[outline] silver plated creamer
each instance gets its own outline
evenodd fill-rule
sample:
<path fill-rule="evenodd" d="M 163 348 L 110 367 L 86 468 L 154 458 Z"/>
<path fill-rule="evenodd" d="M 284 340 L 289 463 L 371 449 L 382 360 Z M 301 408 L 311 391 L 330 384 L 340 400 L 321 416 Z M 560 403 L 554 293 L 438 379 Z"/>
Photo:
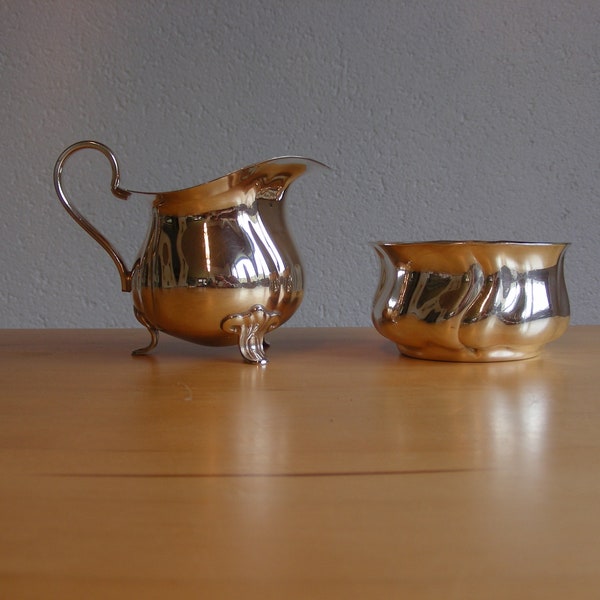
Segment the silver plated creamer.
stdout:
<path fill-rule="evenodd" d="M 570 308 L 564 277 L 564 254 L 568 244 L 514 242 L 458 241 L 434 241 L 414 243 L 394 243 L 378 242 L 373 245 L 380 259 L 380 278 L 373 305 L 372 318 L 375 327 L 381 334 L 395 343 L 402 354 L 424 359 L 475 362 L 525 359 L 538 355 L 544 345 L 564 334 L 569 322 Z"/>
<path fill-rule="evenodd" d="M 151 336 L 149 345 L 134 351 L 136 355 L 145 354 L 156 346 L 160 331 L 198 344 L 218 346 L 237 344 L 245 361 L 256 364 L 266 364 L 266 334 L 287 321 L 299 307 L 303 296 L 303 272 L 300 260 L 286 226 L 282 209 L 282 202 L 291 183 L 319 162 L 302 157 L 281 157 L 255 164 L 201 185 L 176 191 L 158 193 L 136 192 L 121 188 L 118 161 L 108 146 L 94 141 L 81 141 L 67 148 L 57 160 L 54 171 L 54 182 L 57 195 L 70 216 L 107 251 L 119 271 L 123 291 L 132 293 L 135 317 L 148 329 Z M 131 269 L 127 268 L 123 259 L 110 243 L 70 202 L 63 189 L 62 174 L 65 161 L 74 153 L 83 149 L 94 149 L 101 152 L 110 162 L 112 169 L 111 191 L 119 199 L 129 199 L 136 196 L 152 204 L 152 218 L 145 243 Z"/>

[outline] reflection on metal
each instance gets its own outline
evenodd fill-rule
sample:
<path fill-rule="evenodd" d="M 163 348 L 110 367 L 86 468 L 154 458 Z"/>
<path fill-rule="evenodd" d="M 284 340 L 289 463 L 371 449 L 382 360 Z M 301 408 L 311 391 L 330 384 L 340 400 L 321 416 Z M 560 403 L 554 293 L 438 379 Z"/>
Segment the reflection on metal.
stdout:
<path fill-rule="evenodd" d="M 567 244 L 520 243 L 516 242 L 440 242 L 372 244 L 380 257 L 381 275 L 373 306 L 373 323 L 380 333 L 395 342 L 402 353 L 409 356 L 439 360 L 478 361 L 496 361 L 529 358 L 540 353 L 542 346 L 563 334 L 569 322 L 569 303 L 564 277 L 564 254 Z"/>
<path fill-rule="evenodd" d="M 65 209 L 110 255 L 118 269 L 123 290 L 132 292 L 135 316 L 150 332 L 151 340 L 147 347 L 136 350 L 133 354 L 145 354 L 157 346 L 159 330 L 202 345 L 239 345 L 245 360 L 264 364 L 263 348 L 255 340 L 262 330 L 256 323 L 233 324 L 233 316 L 256 315 L 258 305 L 268 318 L 268 331 L 284 323 L 294 314 L 302 300 L 304 284 L 301 263 L 286 226 L 283 213 L 283 201 L 290 184 L 318 162 L 306 158 L 284 157 L 265 161 L 195 187 L 164 193 L 134 192 L 120 188 L 118 163 L 112 151 L 98 142 L 86 141 L 69 146 L 59 157 L 54 170 L 55 190 Z M 72 154 L 85 148 L 98 150 L 107 157 L 112 167 L 111 191 L 119 198 L 151 202 L 152 219 L 145 243 L 131 269 L 127 268 L 124 261 L 107 239 L 76 210 L 64 192 L 62 178 L 64 163 Z"/>
<path fill-rule="evenodd" d="M 224 331 L 239 335 L 239 345 L 242 355 L 247 362 L 264 365 L 268 362 L 265 353 L 267 345 L 265 341 L 265 335 L 277 327 L 280 322 L 280 314 L 276 311 L 268 311 L 263 305 L 254 305 L 246 312 L 227 316 L 223 321 L 221 325 Z"/>

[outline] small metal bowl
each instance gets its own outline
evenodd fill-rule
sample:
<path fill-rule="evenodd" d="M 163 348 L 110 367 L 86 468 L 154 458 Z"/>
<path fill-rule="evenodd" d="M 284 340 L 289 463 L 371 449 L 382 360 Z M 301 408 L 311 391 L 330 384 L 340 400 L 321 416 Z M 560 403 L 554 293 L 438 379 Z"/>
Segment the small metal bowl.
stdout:
<path fill-rule="evenodd" d="M 381 272 L 372 310 L 372 320 L 377 331 L 396 344 L 401 354 L 420 359 L 471 362 L 484 362 L 526 359 L 537 356 L 545 345 L 561 336 L 569 326 L 570 308 L 564 276 L 564 254 L 569 244 L 498 241 L 431 241 L 412 243 L 376 242 L 372 244 L 380 259 Z"/>

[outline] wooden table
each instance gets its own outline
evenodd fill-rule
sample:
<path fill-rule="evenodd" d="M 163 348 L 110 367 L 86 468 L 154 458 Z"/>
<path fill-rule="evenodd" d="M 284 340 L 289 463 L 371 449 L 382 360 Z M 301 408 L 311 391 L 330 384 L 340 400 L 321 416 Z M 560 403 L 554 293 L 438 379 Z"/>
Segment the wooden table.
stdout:
<path fill-rule="evenodd" d="M 0 330 L 0 598 L 75 598 L 396 599 L 576 599 L 600 596 L 600 326 L 573 327 L 537 360 L 491 364 L 465 364 L 419 361 L 399 356 L 394 346 L 370 328 L 304 329 L 282 328 L 272 334 L 267 367 L 244 364 L 235 348 L 204 348 L 164 336 L 151 357 L 130 357 L 129 350 L 146 343 L 146 330 Z"/>

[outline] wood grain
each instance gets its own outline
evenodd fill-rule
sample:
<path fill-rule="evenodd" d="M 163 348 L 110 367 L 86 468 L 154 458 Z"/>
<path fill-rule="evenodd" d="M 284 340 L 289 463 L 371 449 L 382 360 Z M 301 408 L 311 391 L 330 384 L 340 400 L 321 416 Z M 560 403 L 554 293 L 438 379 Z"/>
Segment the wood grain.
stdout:
<path fill-rule="evenodd" d="M 3 330 L 0 338 L 0 598 L 487 598 L 595 598 L 600 581 L 600 481 L 599 326 L 572 327 L 537 359 L 507 363 L 467 364 L 420 361 L 399 356 L 394 346 L 370 328 L 298 329 L 283 327 L 272 334 L 267 367 L 244 364 L 234 348 L 203 348 L 164 336 L 151 357 L 131 357 L 128 351 L 146 343 L 144 330 Z"/>

